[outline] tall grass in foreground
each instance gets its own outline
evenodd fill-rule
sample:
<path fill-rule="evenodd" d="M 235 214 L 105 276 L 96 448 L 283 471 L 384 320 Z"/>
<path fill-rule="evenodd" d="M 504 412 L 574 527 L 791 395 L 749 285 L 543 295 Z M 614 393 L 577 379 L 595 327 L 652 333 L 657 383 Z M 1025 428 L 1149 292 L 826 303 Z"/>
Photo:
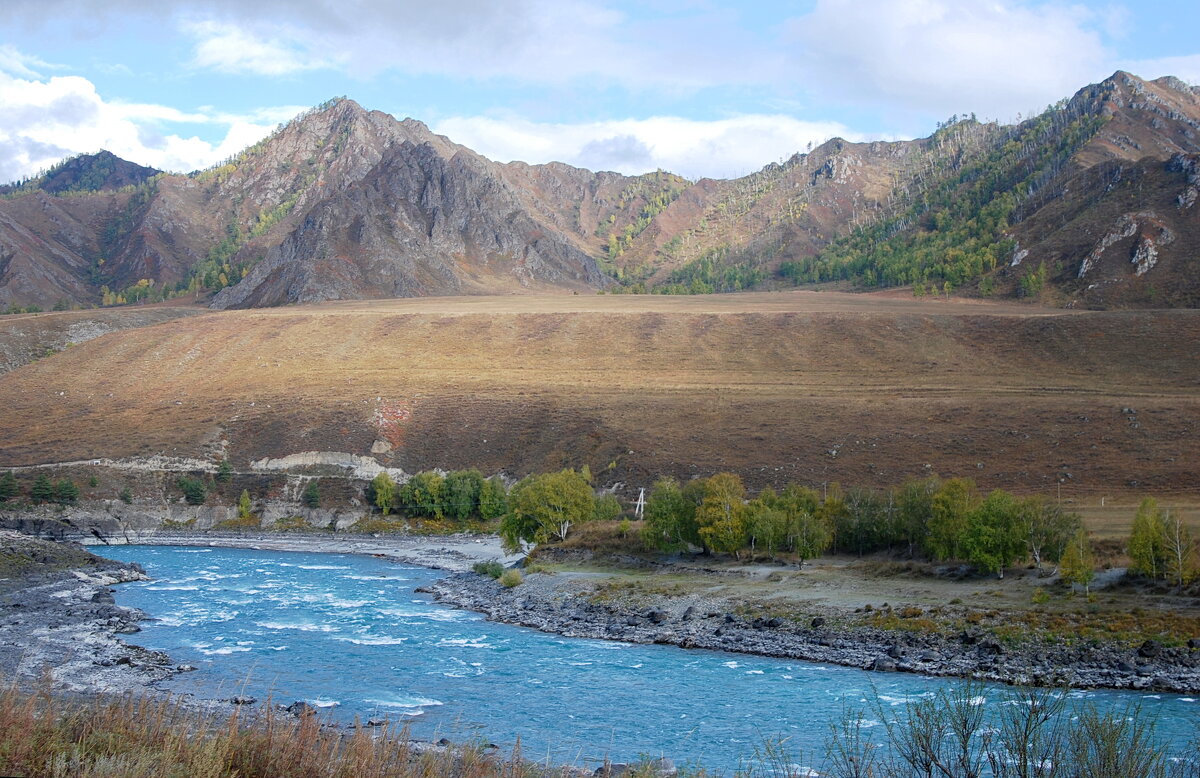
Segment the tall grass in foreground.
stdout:
<path fill-rule="evenodd" d="M 312 714 L 295 718 L 266 708 L 256 712 L 204 713 L 167 700 L 129 697 L 70 702 L 45 693 L 24 693 L 10 688 L 0 693 L 0 775 L 28 778 L 508 778 L 549 778 L 582 772 L 565 768 L 551 769 L 521 760 L 519 745 L 512 756 L 500 757 L 477 745 L 446 749 L 423 748 L 409 739 L 405 730 L 359 728 L 351 734 L 323 727 Z M 870 709 L 849 708 L 827 735 L 822 752 L 793 753 L 785 740 L 768 740 L 738 774 L 738 778 L 1187 778 L 1200 778 L 1200 718 L 1195 722 L 1197 739 L 1188 750 L 1173 756 L 1155 734 L 1155 718 L 1135 706 L 1102 713 L 1086 702 L 1076 706 L 1060 690 L 1014 689 L 1007 698 L 983 705 L 983 687 L 967 682 L 889 712 L 880 702 Z M 654 763 L 644 762 L 623 772 L 613 764 L 613 777 L 650 778 Z"/>
<path fill-rule="evenodd" d="M 871 708 L 847 708 L 840 722 L 831 727 L 822 755 L 793 755 L 779 742 L 771 742 L 757 751 L 754 766 L 743 771 L 743 778 L 808 778 L 815 775 L 824 778 L 1200 778 L 1200 716 L 1193 721 L 1194 737 L 1192 744 L 1171 749 L 1155 734 L 1157 717 L 1132 704 L 1122 709 L 1100 711 L 1088 701 L 1075 705 L 1060 689 L 1011 689 L 1003 699 L 984 705 L 984 686 L 966 682 L 902 706 L 893 714 L 878 701 Z"/>
<path fill-rule="evenodd" d="M 0 775 L 28 778 L 216 778 L 432 778 L 437 775 L 458 778 L 532 778 L 548 772 L 520 760 L 519 755 L 501 759 L 474 745 L 448 749 L 422 749 L 412 743 L 403 729 L 361 728 L 350 735 L 323 727 L 314 715 L 294 717 L 267 709 L 248 715 L 239 711 L 219 715 L 193 711 L 171 701 L 129 697 L 68 702 L 45 693 L 27 694 L 10 688 L 0 693 Z"/>

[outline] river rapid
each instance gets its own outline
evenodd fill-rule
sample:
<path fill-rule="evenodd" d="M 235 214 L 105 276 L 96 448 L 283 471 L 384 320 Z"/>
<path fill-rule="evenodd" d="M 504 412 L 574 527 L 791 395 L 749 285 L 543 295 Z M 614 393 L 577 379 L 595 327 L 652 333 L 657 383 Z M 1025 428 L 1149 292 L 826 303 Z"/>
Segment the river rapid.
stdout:
<path fill-rule="evenodd" d="M 567 638 L 487 621 L 474 612 L 450 609 L 415 591 L 444 575 L 438 571 L 367 556 L 166 546 L 111 546 L 102 552 L 108 557 L 141 564 L 153 580 L 121 585 L 116 596 L 119 604 L 139 608 L 152 616 L 128 642 L 169 653 L 173 661 L 199 668 L 160 684 L 176 693 L 219 698 L 247 695 L 282 703 L 305 700 L 341 723 L 384 717 L 409 726 L 413 736 L 425 739 L 485 740 L 510 749 L 519 737 L 524 757 L 585 767 L 648 756 L 728 771 L 750 762 L 765 740 L 784 738 L 800 764 L 813 764 L 832 725 L 850 708 L 864 708 L 868 724 L 884 735 L 878 719 L 955 681 L 902 674 L 880 674 L 836 666 L 665 646 Z M 1181 745 L 1196 733 L 1200 707 L 1195 697 L 1103 691 L 1071 693 L 1104 708 L 1139 704 L 1158 716 L 1158 734 Z M 987 686 L 983 704 L 1004 704 L 1008 690 Z"/>

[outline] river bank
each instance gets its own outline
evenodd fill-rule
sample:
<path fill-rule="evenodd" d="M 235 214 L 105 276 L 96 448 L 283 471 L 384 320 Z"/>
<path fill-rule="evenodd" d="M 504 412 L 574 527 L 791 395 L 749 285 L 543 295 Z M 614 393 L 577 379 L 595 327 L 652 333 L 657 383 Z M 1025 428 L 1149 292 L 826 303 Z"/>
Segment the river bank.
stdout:
<path fill-rule="evenodd" d="M 836 664 L 880 672 L 900 672 L 980 679 L 1020 685 L 1123 689 L 1184 693 L 1200 693 L 1200 641 L 1192 640 L 1188 646 L 1168 648 L 1150 640 L 1134 649 L 1114 642 L 1079 641 L 1005 642 L 979 628 L 952 633 L 845 626 L 848 613 L 826 608 L 827 615 L 801 621 L 747 616 L 736 600 L 692 594 L 674 596 L 636 591 L 614 594 L 599 577 L 537 573 L 525 576 L 521 584 L 510 589 L 485 576 L 462 572 L 443 579 L 428 589 L 439 602 L 484 613 L 490 619 L 572 637 L 664 644 Z"/>
<path fill-rule="evenodd" d="M 142 612 L 114 604 L 113 585 L 147 578 L 140 567 L 94 557 L 76 545 L 38 540 L 19 533 L 0 531 L 0 545 L 6 565 L 0 580 L 0 679 L 26 689 L 48 684 L 52 691 L 75 694 L 143 692 L 155 683 L 189 668 L 172 664 L 170 656 L 127 643 L 121 638 L 139 631 L 138 622 L 148 617 Z"/>

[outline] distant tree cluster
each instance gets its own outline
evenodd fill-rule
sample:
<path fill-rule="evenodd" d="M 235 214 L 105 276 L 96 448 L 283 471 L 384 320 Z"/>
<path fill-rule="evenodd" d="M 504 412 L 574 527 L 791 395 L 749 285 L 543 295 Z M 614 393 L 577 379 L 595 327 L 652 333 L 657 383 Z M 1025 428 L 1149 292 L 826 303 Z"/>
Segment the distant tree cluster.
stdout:
<path fill-rule="evenodd" d="M 445 475 L 432 471 L 417 473 L 399 487 L 386 471 L 381 471 L 368 486 L 366 495 L 371 504 L 387 515 L 399 508 L 407 517 L 464 521 L 475 519 L 490 521 L 498 518 L 508 511 L 506 484 L 499 477 L 485 478 L 477 469 L 453 471 Z"/>
<path fill-rule="evenodd" d="M 1080 525 L 1079 517 L 1040 497 L 1019 499 L 999 489 L 983 497 L 969 479 L 916 479 L 888 492 L 853 489 L 845 492 L 835 484 L 823 495 L 810 488 L 792 484 L 779 493 L 765 488 L 754 500 L 748 500 L 741 480 L 732 473 L 721 473 L 705 479 L 696 479 L 683 486 L 667 477 L 655 482 L 646 506 L 644 536 L 646 542 L 665 551 L 695 546 L 708 551 L 739 555 L 743 553 L 790 554 L 802 562 L 830 550 L 858 555 L 887 550 L 923 555 L 935 560 L 965 560 L 982 571 L 1000 574 L 1018 559 L 1059 562 Z"/>

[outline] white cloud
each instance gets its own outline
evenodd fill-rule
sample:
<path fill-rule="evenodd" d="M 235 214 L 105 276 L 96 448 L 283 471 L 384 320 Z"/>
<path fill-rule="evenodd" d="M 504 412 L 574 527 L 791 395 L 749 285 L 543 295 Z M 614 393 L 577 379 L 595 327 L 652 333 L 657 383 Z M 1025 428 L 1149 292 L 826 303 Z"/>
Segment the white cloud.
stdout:
<path fill-rule="evenodd" d="M 0 71 L 31 78 L 40 78 L 39 70 L 55 69 L 57 67 L 38 58 L 19 51 L 11 44 L 2 44 L 0 48 Z"/>
<path fill-rule="evenodd" d="M 36 25 L 46 18 L 69 18 L 78 21 L 80 34 L 103 30 L 134 14 L 177 29 L 193 41 L 193 65 L 222 72 L 277 76 L 320 68 L 334 68 L 356 77 L 368 77 L 385 70 L 483 80 L 501 78 L 539 84 L 564 84 L 578 81 L 690 91 L 712 85 L 777 82 L 787 77 L 781 56 L 768 52 L 759 38 L 743 30 L 738 10 L 701 3 L 680 3 L 664 18 L 644 19 L 640 13 L 619 11 L 610 0 L 337 0 L 133 0 L 2 0 L 0 14 Z"/>
<path fill-rule="evenodd" d="M 797 61 L 815 86 L 827 92 L 867 102 L 883 101 L 906 109 L 942 115 L 973 110 L 984 116 L 1009 119 L 1019 112 L 1040 109 L 1111 73 L 1111 58 L 1099 32 L 1110 20 L 1081 7 L 1050 4 L 1038 5 L 1012 0 L 819 0 L 812 13 L 789 22 L 789 32 L 797 47 Z"/>
<path fill-rule="evenodd" d="M 328 64 L 323 60 L 311 57 L 295 44 L 276 37 L 268 39 L 260 38 L 252 31 L 228 24 L 211 21 L 185 22 L 184 29 L 197 40 L 193 65 L 229 73 L 249 73 L 257 75 L 278 76 L 324 67 Z"/>
<path fill-rule="evenodd" d="M 71 154 L 95 152 L 102 148 L 131 161 L 171 171 L 188 171 L 205 167 L 234 154 L 268 134 L 276 122 L 263 123 L 258 117 L 242 117 L 202 112 L 186 112 L 160 105 L 123 103 L 103 100 L 90 80 L 77 76 L 57 76 L 47 79 L 30 76 L 27 71 L 0 60 L 0 142 L 0 183 L 35 174 Z M 224 136 L 218 143 L 168 130 L 171 124 L 207 124 L 224 129 Z"/>
<path fill-rule="evenodd" d="M 611 170 L 626 174 L 638 174 L 660 168 L 691 178 L 727 178 L 743 175 L 804 150 L 809 142 L 816 144 L 836 135 L 851 140 L 863 139 L 836 122 L 807 122 L 780 115 L 751 115 L 708 121 L 694 120 L 675 117 L 659 117 L 572 124 L 538 123 L 515 117 L 454 117 L 437 122 L 432 129 L 488 157 L 503 162 L 518 160 L 534 163 L 559 161 L 595 170 Z"/>

